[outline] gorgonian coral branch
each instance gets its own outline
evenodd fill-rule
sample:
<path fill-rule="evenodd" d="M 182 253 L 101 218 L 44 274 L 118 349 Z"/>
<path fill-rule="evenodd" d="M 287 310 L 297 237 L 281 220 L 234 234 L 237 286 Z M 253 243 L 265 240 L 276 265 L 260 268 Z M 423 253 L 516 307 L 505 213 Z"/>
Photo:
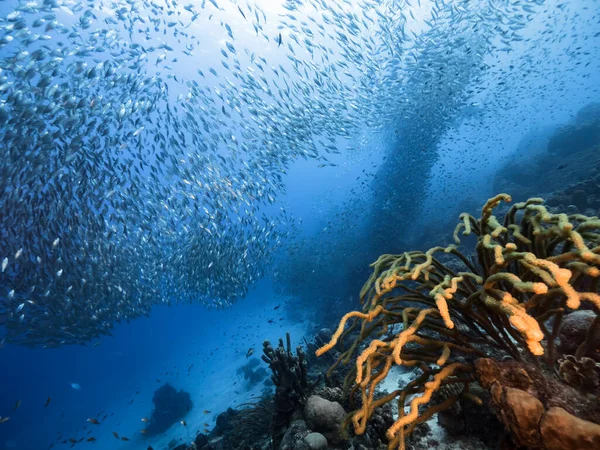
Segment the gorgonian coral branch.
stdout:
<path fill-rule="evenodd" d="M 468 258 L 454 245 L 433 247 L 426 252 L 413 251 L 395 255 L 382 255 L 372 266 L 373 272 L 361 291 L 362 311 L 350 311 L 342 319 L 330 342 L 316 351 L 318 356 L 330 350 L 350 331 L 344 331 L 347 322 L 361 323 L 360 332 L 347 350 L 340 354 L 337 362 L 349 362 L 357 352 L 355 367 L 344 384 L 353 391 L 360 390 L 362 405 L 353 415 L 352 421 L 356 434 L 363 433 L 375 408 L 398 398 L 400 402 L 399 418 L 387 432 L 391 448 L 404 448 L 404 438 L 410 434 L 420 414 L 419 408 L 430 402 L 432 395 L 443 382 L 465 384 L 464 395 L 468 397 L 468 383 L 474 360 L 491 347 L 505 352 L 517 359 L 538 357 L 547 354 L 547 362 L 554 364 L 554 340 L 565 309 L 579 309 L 582 302 L 588 302 L 600 311 L 598 280 L 600 276 L 600 219 L 581 215 L 553 214 L 546 209 L 542 199 L 534 198 L 512 206 L 500 222 L 493 213 L 501 203 L 512 201 L 508 194 L 499 194 L 486 202 L 479 220 L 464 212 L 454 232 L 455 243 L 460 244 L 459 234 L 478 236 L 475 248 L 476 262 Z M 391 369 L 399 365 L 419 368 L 423 375 L 403 389 L 376 400 L 375 393 L 378 385 L 388 376 Z M 409 413 L 404 412 L 404 402 L 410 395 L 418 395 L 411 400 Z M 444 407 L 445 403 L 431 406 L 423 414 Z M 552 332 L 548 332 L 546 322 L 555 319 Z M 455 372 L 466 372 L 468 376 L 455 376 Z"/>

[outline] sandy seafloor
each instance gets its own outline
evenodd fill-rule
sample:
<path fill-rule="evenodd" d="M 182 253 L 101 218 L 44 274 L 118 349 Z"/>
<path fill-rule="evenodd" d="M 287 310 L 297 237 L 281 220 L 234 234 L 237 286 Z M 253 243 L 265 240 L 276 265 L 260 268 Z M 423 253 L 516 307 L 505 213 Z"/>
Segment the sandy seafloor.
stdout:
<path fill-rule="evenodd" d="M 203 422 L 211 424 L 211 429 L 214 425 L 217 414 L 223 411 L 228 407 L 234 407 L 238 404 L 251 400 L 252 396 L 261 396 L 262 384 L 248 391 L 240 396 L 235 393 L 240 382 L 236 386 L 232 386 L 231 374 L 235 374 L 240 361 L 234 359 L 220 358 L 214 362 L 219 364 L 222 372 L 215 371 L 206 378 L 190 380 L 189 391 L 195 401 L 195 406 L 185 419 L 189 428 L 191 438 L 195 437 L 195 430 L 204 428 Z M 172 439 L 177 439 L 179 444 L 187 441 L 187 432 L 183 426 L 176 424 L 169 429 L 163 436 L 152 438 L 139 437 L 114 448 L 119 449 L 129 449 L 134 447 L 139 449 L 141 444 L 150 445 L 156 450 L 165 450 Z M 412 379 L 412 372 L 403 372 L 395 367 L 383 382 L 379 385 L 378 389 L 390 392 L 407 383 Z M 437 423 L 437 415 L 431 418 L 428 422 L 431 428 L 430 437 L 442 443 L 446 438 L 446 433 Z M 122 425 L 135 427 L 142 422 L 122 418 Z M 293 336 L 301 332 L 301 328 L 292 326 L 287 328 Z M 139 414 L 143 414 L 146 409 L 138 407 Z M 212 412 L 207 415 L 201 411 L 206 409 Z M 155 389 L 151 382 L 147 389 Z M 128 412 L 136 414 L 134 409 Z M 398 413 L 394 410 L 394 419 Z M 242 376 L 236 376 L 239 381 Z M 292 340 L 292 346 L 296 346 Z M 220 374 L 225 372 L 227 376 Z"/>
<path fill-rule="evenodd" d="M 154 361 L 155 370 L 148 368 L 149 376 L 136 383 L 132 380 L 126 380 L 131 386 L 131 395 L 107 404 L 104 409 L 107 413 L 115 413 L 98 426 L 89 425 L 98 441 L 93 443 L 93 449 L 112 450 L 146 449 L 149 445 L 155 450 L 166 450 L 173 439 L 179 444 L 192 441 L 198 432 L 205 428 L 204 423 L 208 423 L 211 430 L 219 413 L 260 396 L 264 387 L 262 383 L 248 389 L 242 374 L 237 374 L 237 369 L 248 361 L 244 355 L 250 347 L 254 347 L 253 357 L 261 358 L 263 339 L 269 339 L 275 345 L 279 336 L 285 337 L 285 331 L 290 332 L 293 347 L 304 344 L 302 336 L 313 327 L 308 323 L 292 324 L 284 320 L 274 323 L 270 329 L 263 324 L 274 315 L 273 307 L 283 303 L 274 299 L 266 304 L 261 291 L 257 291 L 237 307 L 235 314 L 245 317 L 243 323 L 231 320 L 232 311 L 215 311 L 210 314 L 215 320 L 212 324 L 201 327 L 191 337 L 184 334 L 168 337 L 174 340 L 170 348 L 176 349 L 167 357 Z M 148 437 L 139 432 L 145 427 L 141 419 L 151 415 L 153 392 L 165 382 L 169 382 L 177 389 L 183 389 L 190 393 L 194 406 L 185 417 L 187 428 L 176 422 L 163 435 Z M 408 382 L 413 377 L 411 373 L 393 369 L 378 389 L 391 391 Z M 113 430 L 131 441 L 119 441 L 112 435 Z M 77 393 L 85 397 L 86 386 L 82 382 L 82 389 Z M 187 367 L 194 363 L 194 369 L 187 376 Z M 85 425 L 85 416 L 77 427 Z M 167 371 L 180 375 L 163 375 Z M 207 344 L 219 338 L 219 343 Z M 259 367 L 267 367 L 262 360 Z M 444 431 L 438 428 L 438 434 Z M 169 330 L 174 325 L 168 324 Z M 241 334 L 232 338 L 235 333 Z"/>
<path fill-rule="evenodd" d="M 100 450 L 145 450 L 150 446 L 155 450 L 166 450 L 173 439 L 179 444 L 192 442 L 198 432 L 205 428 L 212 429 L 219 414 L 227 409 L 252 400 L 261 395 L 264 385 L 260 383 L 249 389 L 242 375 L 237 373 L 238 368 L 247 363 L 246 352 L 251 346 L 255 349 L 252 357 L 261 358 L 263 339 L 268 339 L 275 345 L 279 337 L 285 337 L 285 331 L 290 332 L 293 347 L 304 344 L 302 337 L 314 330 L 308 322 L 293 324 L 285 320 L 264 326 L 269 318 L 286 317 L 280 311 L 285 306 L 270 293 L 267 302 L 264 284 L 254 291 L 235 310 L 215 311 L 208 314 L 208 319 L 196 327 L 182 326 L 179 335 L 163 335 L 161 326 L 155 327 L 149 341 L 163 338 L 168 340 L 168 356 L 144 361 L 147 376 L 143 376 L 138 379 L 125 378 L 122 385 L 108 386 L 119 394 L 117 399 L 108 399 L 103 405 L 102 414 L 113 414 L 98 426 L 87 424 L 86 419 L 101 411 L 86 410 L 79 418 L 64 420 L 61 429 L 65 437 L 94 436 L 98 441 L 91 443 L 82 442 L 78 447 Z M 194 406 L 185 417 L 187 428 L 176 422 L 163 435 L 147 437 L 139 432 L 144 428 L 143 417 L 151 417 L 153 391 L 168 381 L 177 389 L 182 389 L 190 393 Z M 390 392 L 409 382 L 413 376 L 412 371 L 403 371 L 396 366 L 377 388 Z M 462 444 L 449 442 L 445 432 L 437 423 L 437 417 L 433 416 L 427 423 L 431 427 L 427 437 L 438 442 L 441 449 L 460 449 Z M 81 385 L 81 390 L 71 393 L 84 404 L 88 393 L 93 387 L 86 384 L 86 380 L 77 380 Z M 122 353 L 110 351 L 115 359 L 134 357 L 126 351 Z M 118 343 L 119 337 L 117 333 L 115 338 L 108 337 L 100 339 L 102 343 Z M 22 449 L 18 442 L 5 442 L 4 448 Z M 125 441 L 114 439 L 113 431 L 131 440 Z M 165 320 L 164 329 L 172 332 L 173 324 Z M 194 315 L 198 307 L 190 307 L 189 313 Z M 74 431 L 84 426 L 88 427 L 83 433 Z M 190 364 L 195 364 L 189 375 L 187 369 Z M 69 445 L 55 445 L 55 448 L 68 448 Z M 52 442 L 53 435 L 48 435 L 48 445 Z M 262 360 L 258 367 L 267 367 Z M 272 308 L 283 305 L 276 311 Z"/>
<path fill-rule="evenodd" d="M 85 409 L 80 418 L 64 420 L 60 429 L 65 438 L 94 436 L 98 441 L 91 443 L 82 443 L 77 445 L 98 450 L 145 449 L 150 445 L 156 450 L 166 450 L 170 441 L 176 439 L 179 444 L 192 441 L 198 432 L 205 428 L 212 429 L 219 413 L 260 396 L 265 385 L 261 383 L 248 390 L 243 375 L 237 373 L 237 369 L 247 363 L 246 353 L 252 346 L 254 350 L 253 358 L 262 356 L 262 342 L 268 338 L 275 346 L 279 337 L 285 338 L 285 333 L 290 331 L 293 347 L 303 343 L 302 338 L 311 327 L 308 322 L 293 324 L 278 318 L 285 317 L 283 302 L 265 288 L 262 282 L 247 298 L 233 309 L 209 312 L 198 315 L 198 326 L 182 326 L 178 335 L 173 334 L 178 324 L 164 322 L 164 330 L 158 326 L 149 341 L 160 340 L 162 331 L 169 347 L 165 358 L 165 349 L 161 349 L 161 356 L 153 360 L 146 357 L 141 368 L 142 375 L 124 378 L 122 384 L 114 384 L 114 391 L 119 392 L 118 399 L 108 399 L 102 406 L 102 413 L 114 413 L 99 425 L 90 425 L 85 421 L 100 411 L 86 409 L 82 405 L 86 403 L 88 393 L 95 388 L 83 379 L 70 380 L 81 384 L 81 390 L 71 392 L 72 396 L 81 401 L 80 407 Z M 153 393 L 166 382 L 190 393 L 194 408 L 185 416 L 187 427 L 177 423 L 162 435 L 147 437 L 139 432 L 145 427 L 142 418 L 151 416 Z M 112 345 L 117 338 L 105 337 L 100 340 L 101 344 L 92 350 L 100 351 L 105 344 Z M 130 352 L 118 352 L 114 352 L 116 366 L 120 359 L 136 357 Z M 191 314 L 196 314 L 202 307 L 181 305 L 176 308 L 188 308 Z M 117 440 L 113 435 L 113 430 L 131 441 Z M 49 434 L 47 446 L 53 441 L 54 434 Z M 87 425 L 84 433 L 74 431 Z M 195 365 L 188 376 L 188 367 L 191 363 Z M 262 360 L 258 367 L 269 368 Z M 268 324 L 268 319 L 274 319 L 276 323 Z M 65 418 L 69 415 L 68 406 L 65 410 Z M 68 448 L 63 444 L 53 448 Z M 273 310 L 276 305 L 282 305 L 277 311 Z M 144 354 L 148 354 L 149 348 L 144 348 Z M 153 310 L 153 316 L 161 312 Z M 85 434 L 91 429 L 93 434 Z M 209 409 L 208 415 L 202 412 Z M 22 448 L 16 441 L 17 448 Z"/>
<path fill-rule="evenodd" d="M 35 392 L 35 403 L 48 420 L 32 425 L 46 444 L 37 450 L 43 450 L 55 442 L 54 449 L 65 449 L 71 446 L 58 443 L 56 435 L 62 432 L 62 439 L 95 437 L 98 441 L 79 443 L 77 447 L 101 450 L 145 450 L 150 446 L 155 450 L 167 450 L 172 439 L 179 444 L 192 442 L 199 431 L 214 428 L 218 414 L 259 397 L 265 386 L 262 382 L 250 388 L 238 370 L 250 360 L 245 356 L 249 348 L 255 349 L 252 358 L 260 358 L 264 339 L 269 339 L 273 345 L 289 331 L 293 348 L 305 345 L 303 337 L 310 341 L 317 330 L 310 322 L 290 323 L 284 310 L 295 306 L 292 301 L 287 304 L 272 292 L 268 283 L 262 282 L 241 302 L 232 309 L 207 312 L 201 305 L 185 305 L 154 310 L 150 319 L 143 319 L 118 326 L 113 337 L 102 337 L 97 347 L 90 345 L 79 349 L 84 358 L 72 360 L 72 365 L 61 370 L 58 385 L 64 390 L 54 398 L 49 408 L 42 408 L 49 389 L 56 391 L 56 378 L 32 387 Z M 151 418 L 153 393 L 166 382 L 189 393 L 194 406 L 184 418 L 188 426 L 175 423 L 163 435 L 147 437 L 140 432 L 144 427 L 143 417 Z M 449 450 L 463 448 L 464 443 L 447 437 L 434 415 L 428 422 L 430 429 L 426 437 L 439 443 L 436 448 Z M 413 377 L 412 372 L 395 367 L 380 385 L 378 390 L 390 392 L 408 383 Z M 19 439 L 4 440 L 0 437 L 1 450 L 28 450 Z M 87 417 L 101 418 L 106 414 L 110 415 L 99 425 L 88 424 Z M 72 381 L 81 384 L 81 390 L 74 390 L 69 385 Z M 130 439 L 126 441 L 115 439 L 113 432 Z M 262 360 L 257 367 L 264 367 L 271 376 L 267 366 Z M 25 412 L 30 406 L 24 405 L 20 408 Z"/>

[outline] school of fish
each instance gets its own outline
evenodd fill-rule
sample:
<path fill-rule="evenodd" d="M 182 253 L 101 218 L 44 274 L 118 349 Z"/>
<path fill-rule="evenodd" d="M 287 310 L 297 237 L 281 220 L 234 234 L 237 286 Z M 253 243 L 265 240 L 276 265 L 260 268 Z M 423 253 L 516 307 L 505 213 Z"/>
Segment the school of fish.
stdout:
<path fill-rule="evenodd" d="M 353 151 L 352 142 L 364 127 L 375 130 L 401 125 L 409 148 L 433 146 L 450 121 L 468 103 L 467 88 L 485 74 L 484 55 L 519 41 L 519 31 L 545 1 L 435 1 L 421 5 L 421 0 L 286 0 L 276 14 L 266 13 L 260 2 L 228 0 L 181 2 L 173 0 L 22 0 L 4 2 L 0 30 L 0 227 L 0 340 L 24 345 L 53 347 L 87 342 L 109 332 L 114 324 L 148 314 L 159 303 L 202 302 L 208 307 L 224 308 L 243 298 L 252 284 L 269 273 L 274 254 L 297 229 L 296 219 L 276 202 L 284 191 L 287 171 L 298 158 L 313 159 L 319 167 L 333 166 L 332 156 Z M 203 57 L 208 39 L 219 47 L 219 60 Z M 416 11 L 424 16 L 425 30 L 414 29 Z M 221 31 L 209 38 L 201 33 L 210 24 Z"/>

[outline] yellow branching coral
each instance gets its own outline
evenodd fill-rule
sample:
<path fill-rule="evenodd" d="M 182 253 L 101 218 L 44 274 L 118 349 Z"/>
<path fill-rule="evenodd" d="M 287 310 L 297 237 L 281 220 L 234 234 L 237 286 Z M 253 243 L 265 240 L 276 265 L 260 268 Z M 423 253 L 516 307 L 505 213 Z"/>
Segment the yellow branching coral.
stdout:
<path fill-rule="evenodd" d="M 496 301 L 492 296 L 485 296 L 484 303 L 492 309 L 496 309 L 505 313 L 508 317 L 511 325 L 524 336 L 529 351 L 534 355 L 538 356 L 543 355 L 544 350 L 540 342 L 543 340 L 544 336 L 538 323 L 534 318 L 527 314 L 526 310 L 520 305 L 517 300 L 508 293 L 504 293 L 500 302 Z"/>
<path fill-rule="evenodd" d="M 436 305 L 443 320 L 447 328 L 452 329 L 454 328 L 454 324 L 450 316 L 448 305 L 444 296 L 440 294 L 436 294 L 435 299 Z"/>
<path fill-rule="evenodd" d="M 442 369 L 435 375 L 434 374 L 432 381 L 425 383 L 423 396 L 413 398 L 410 404 L 410 410 L 409 414 L 403 416 L 398 420 L 388 429 L 387 434 L 388 438 L 392 440 L 400 428 L 413 422 L 417 419 L 419 412 L 419 406 L 423 405 L 429 402 L 434 392 L 439 389 L 442 381 L 454 373 L 458 368 L 469 368 L 459 363 L 454 363 Z"/>
<path fill-rule="evenodd" d="M 523 282 L 517 275 L 510 273 L 498 273 L 488 277 L 484 285 L 484 289 L 487 290 L 492 289 L 495 285 L 501 281 L 505 281 L 514 285 L 514 287 L 523 292 L 533 292 L 537 294 L 544 294 L 548 292 L 548 287 L 545 283 L 539 282 Z"/>
<path fill-rule="evenodd" d="M 316 355 L 319 356 L 328 351 L 335 346 L 339 338 L 342 334 L 346 323 L 350 318 L 355 317 L 361 318 L 368 321 L 372 321 L 383 309 L 383 307 L 379 305 L 367 313 L 363 313 L 355 311 L 347 313 L 341 320 L 337 330 L 333 335 L 331 341 L 327 344 L 317 350 Z"/>
<path fill-rule="evenodd" d="M 553 319 L 557 330 L 565 309 L 577 309 L 585 301 L 600 309 L 598 286 L 600 278 L 600 220 L 596 217 L 550 213 L 541 199 L 535 198 L 513 205 L 501 221 L 492 213 L 503 202 L 512 202 L 508 194 L 499 194 L 485 203 L 479 220 L 463 212 L 453 235 L 456 244 L 460 244 L 460 236 L 476 235 L 475 261 L 461 253 L 455 245 L 433 247 L 426 252 L 413 251 L 395 255 L 382 255 L 372 266 L 373 272 L 361 291 L 362 311 L 350 311 L 342 319 L 330 342 L 317 350 L 317 356 L 329 351 L 344 339 L 346 323 L 361 324 L 359 333 L 350 346 L 340 354 L 337 363 L 347 363 L 355 356 L 355 366 L 348 376 L 344 386 L 360 393 L 361 405 L 353 414 L 352 421 L 356 434 L 363 434 L 374 409 L 395 399 L 399 401 L 399 418 L 387 432 L 391 448 L 404 448 L 404 440 L 418 424 L 440 410 L 451 406 L 460 396 L 456 396 L 436 405 L 429 405 L 433 394 L 442 383 L 463 385 L 461 397 L 472 398 L 467 388 L 473 380 L 473 360 L 494 350 L 518 359 L 538 357 L 550 367 L 554 365 L 555 331 L 549 332 L 544 322 Z M 423 373 L 403 388 L 375 400 L 376 389 L 395 365 L 417 368 Z M 404 405 L 411 398 L 409 412 L 405 414 Z"/>

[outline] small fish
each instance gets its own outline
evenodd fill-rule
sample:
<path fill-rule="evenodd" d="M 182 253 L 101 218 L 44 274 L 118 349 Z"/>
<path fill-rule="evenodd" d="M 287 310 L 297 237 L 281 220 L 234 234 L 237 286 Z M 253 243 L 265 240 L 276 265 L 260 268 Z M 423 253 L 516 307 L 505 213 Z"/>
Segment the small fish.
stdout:
<path fill-rule="evenodd" d="M 97 440 L 95 437 L 90 437 L 85 440 L 88 442 L 93 442 Z"/>
<path fill-rule="evenodd" d="M 139 431 L 143 434 L 145 434 L 149 431 L 145 429 L 143 429 Z"/>
<path fill-rule="evenodd" d="M 565 164 L 562 164 L 558 166 L 556 170 L 560 170 L 566 168 L 564 167 L 568 167 L 567 166 L 566 162 Z"/>
<path fill-rule="evenodd" d="M 204 430 L 203 428 L 203 432 L 205 433 L 209 433 L 211 431 L 205 428 Z"/>
<path fill-rule="evenodd" d="M 276 305 L 278 306 L 274 307 L 274 311 L 275 310 L 279 309 L 281 305 Z"/>
<path fill-rule="evenodd" d="M 254 352 L 254 348 L 250 348 L 247 352 L 246 354 L 246 358 L 250 357 Z"/>
<path fill-rule="evenodd" d="M 11 418 L 9 417 L 0 417 L 0 424 L 5 422 L 9 420 Z"/>
<path fill-rule="evenodd" d="M 187 426 L 187 424 L 185 420 L 181 420 L 180 422 L 182 426 Z"/>
<path fill-rule="evenodd" d="M 87 420 L 89 423 L 99 425 L 100 423 L 97 419 L 93 418 L 88 418 Z"/>
<path fill-rule="evenodd" d="M 207 423 L 202 424 L 206 427 L 207 427 L 211 426 Z"/>
<path fill-rule="evenodd" d="M 120 438 L 117 432 L 113 431 L 112 433 L 113 435 L 116 439 L 120 439 Z"/>
<path fill-rule="evenodd" d="M 124 441 L 129 441 L 130 439 L 126 437 L 121 437 L 121 440 Z"/>
<path fill-rule="evenodd" d="M 2 272 L 4 272 L 7 266 L 8 262 L 8 258 L 6 257 L 5 257 L 2 262 Z"/>
<path fill-rule="evenodd" d="M 281 33 L 279 33 L 278 38 L 278 47 L 282 45 L 282 37 Z"/>
<path fill-rule="evenodd" d="M 45 403 L 44 407 L 48 407 L 51 401 L 51 397 L 48 397 Z"/>
<path fill-rule="evenodd" d="M 141 419 L 141 421 L 147 423 L 145 422 L 149 422 L 149 419 L 144 417 L 144 418 Z"/>
<path fill-rule="evenodd" d="M 212 412 L 209 410 L 203 410 L 203 413 L 205 414 L 209 414 Z"/>
<path fill-rule="evenodd" d="M 20 407 L 21 401 L 19 400 L 17 400 L 13 408 L 13 411 L 15 411 Z"/>
<path fill-rule="evenodd" d="M 80 390 L 81 388 L 81 386 L 77 383 L 70 383 L 71 387 L 76 390 Z"/>

